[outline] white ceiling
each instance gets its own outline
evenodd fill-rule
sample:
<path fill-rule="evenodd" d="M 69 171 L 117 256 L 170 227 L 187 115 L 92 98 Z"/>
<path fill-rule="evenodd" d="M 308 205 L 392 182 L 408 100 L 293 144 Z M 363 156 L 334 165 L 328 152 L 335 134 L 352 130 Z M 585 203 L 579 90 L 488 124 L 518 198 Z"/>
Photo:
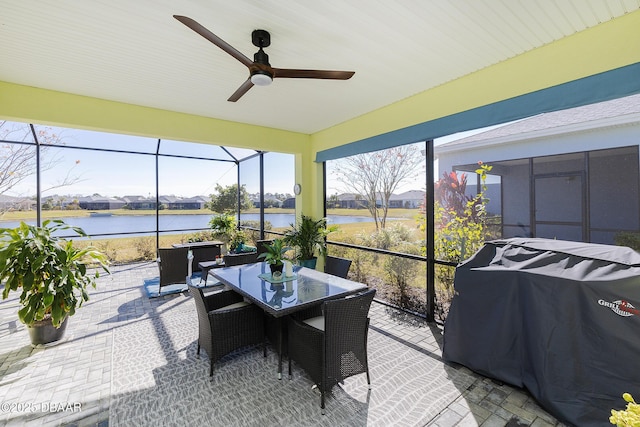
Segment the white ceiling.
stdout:
<path fill-rule="evenodd" d="M 0 81 L 48 89 L 150 107 L 307 133 L 312 133 L 350 119 L 640 8 L 640 0 L 395 0 L 303 0 L 293 1 L 271 0 L 51 0 L 29 1 L 0 0 Z M 251 43 L 251 31 L 258 28 L 271 32 L 271 46 L 266 49 L 273 67 L 356 71 L 354 77 L 346 81 L 295 79 L 276 79 L 269 87 L 254 87 L 235 104 L 226 100 L 246 79 L 249 72 L 244 65 L 173 18 L 174 13 L 194 19 L 250 58 L 257 49 Z"/>

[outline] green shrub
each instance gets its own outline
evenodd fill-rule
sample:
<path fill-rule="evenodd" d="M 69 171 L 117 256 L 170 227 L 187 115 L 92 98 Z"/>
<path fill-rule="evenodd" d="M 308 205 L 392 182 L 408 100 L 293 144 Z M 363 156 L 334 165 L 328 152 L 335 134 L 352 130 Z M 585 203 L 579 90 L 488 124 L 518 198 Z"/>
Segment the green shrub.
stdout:
<path fill-rule="evenodd" d="M 236 220 L 234 216 L 227 214 L 220 214 L 213 216 L 209 223 L 212 231 L 212 236 L 217 240 L 221 240 L 225 242 L 229 242 L 231 235 L 236 228 Z"/>
<path fill-rule="evenodd" d="M 410 308 L 411 304 L 411 299 L 409 290 L 412 282 L 416 275 L 417 267 L 417 261 L 410 259 L 390 255 L 385 257 L 384 266 L 385 273 L 388 279 L 393 288 L 392 296 L 393 302 L 402 307 Z M 420 254 L 420 248 L 415 244 L 408 242 L 403 242 L 393 247 L 394 251 L 409 254 Z"/>
<path fill-rule="evenodd" d="M 357 237 L 360 240 L 359 245 L 381 249 L 388 250 L 392 247 L 409 241 L 413 238 L 413 234 L 411 230 L 403 224 L 397 223 L 387 228 L 379 230 L 370 234 L 358 234 Z"/>
<path fill-rule="evenodd" d="M 200 232 L 192 233 L 186 236 L 186 242 L 190 243 L 201 242 L 207 241 L 218 240 L 217 236 L 215 236 L 213 232 L 209 231 L 202 231 Z"/>
<path fill-rule="evenodd" d="M 135 239 L 134 243 L 134 247 L 135 247 L 140 260 L 151 260 L 155 259 L 156 255 L 156 243 L 155 238 L 151 236 L 142 237 Z"/>
<path fill-rule="evenodd" d="M 619 427 L 640 427 L 640 404 L 637 404 L 629 393 L 623 393 L 623 399 L 627 402 L 627 406 L 625 410 L 611 410 L 611 415 L 609 419 L 610 423 Z"/>
<path fill-rule="evenodd" d="M 95 243 L 96 248 L 97 247 L 99 251 L 105 255 L 110 263 L 114 263 L 116 261 L 118 253 L 111 240 L 103 240 Z"/>
<path fill-rule="evenodd" d="M 252 242 L 255 246 L 255 244 L 260 238 L 260 232 L 252 230 L 245 229 L 244 231 L 246 235 L 247 242 Z M 244 227 L 248 227 L 258 229 L 260 228 L 260 221 L 246 220 L 248 221 L 241 221 L 240 225 Z M 270 221 L 265 221 L 264 226 L 265 231 L 272 229 L 272 225 Z"/>
<path fill-rule="evenodd" d="M 371 283 L 369 277 L 371 274 L 371 268 L 374 263 L 375 254 L 361 250 L 351 249 L 348 254 L 345 255 L 345 258 L 351 259 L 352 263 L 350 269 L 350 275 L 354 281 L 367 284 Z"/>
<path fill-rule="evenodd" d="M 619 246 L 626 246 L 640 252 L 640 233 L 628 232 L 620 232 L 615 235 L 614 240 L 615 244 Z"/>
<path fill-rule="evenodd" d="M 485 196 L 487 188 L 485 184 L 487 174 L 491 171 L 492 167 L 479 162 L 479 167 L 475 172 L 480 176 L 482 184 L 481 192 L 473 196 L 466 194 L 467 176 L 463 173 L 458 175 L 456 172 L 444 173 L 442 177 L 435 185 L 435 195 L 434 218 L 435 225 L 434 248 L 435 258 L 439 260 L 460 263 L 478 251 L 490 237 L 491 229 L 488 225 L 486 207 L 489 201 Z M 453 293 L 454 269 L 446 266 L 436 266 L 436 296 L 439 314 L 442 318 L 446 317 Z M 424 230 L 426 226 L 424 204 L 417 219 L 420 227 Z M 423 246 L 423 254 L 426 254 L 426 246 Z"/>

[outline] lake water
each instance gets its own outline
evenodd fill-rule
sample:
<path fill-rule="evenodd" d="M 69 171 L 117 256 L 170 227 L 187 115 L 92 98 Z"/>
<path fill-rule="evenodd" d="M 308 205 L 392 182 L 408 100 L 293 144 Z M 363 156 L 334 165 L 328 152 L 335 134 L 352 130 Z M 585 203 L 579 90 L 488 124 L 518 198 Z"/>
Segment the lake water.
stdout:
<path fill-rule="evenodd" d="M 148 235 L 155 234 L 156 224 L 156 215 L 114 215 L 112 216 L 72 217 L 64 219 L 65 223 L 82 228 L 85 232 L 91 236 L 102 234 L 144 232 Z M 194 230 L 210 228 L 208 224 L 213 214 L 180 215 L 164 214 L 159 216 L 159 229 L 177 233 L 183 233 L 175 230 Z M 269 221 L 274 228 L 287 227 L 296 220 L 294 214 L 271 214 L 265 214 L 265 221 Z M 329 224 L 338 224 L 360 222 L 372 222 L 372 218 L 368 216 L 349 216 L 329 215 L 328 220 Z M 242 214 L 241 221 L 259 221 L 259 214 Z M 0 221 L 0 227 L 12 228 L 18 226 L 19 221 Z M 35 220 L 26 222 L 30 224 L 35 224 Z"/>

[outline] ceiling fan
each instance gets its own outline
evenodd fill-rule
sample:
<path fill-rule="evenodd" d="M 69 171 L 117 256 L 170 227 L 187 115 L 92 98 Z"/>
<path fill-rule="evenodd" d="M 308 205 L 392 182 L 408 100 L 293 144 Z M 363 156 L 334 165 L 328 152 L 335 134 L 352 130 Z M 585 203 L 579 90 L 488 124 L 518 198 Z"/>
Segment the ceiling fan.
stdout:
<path fill-rule="evenodd" d="M 268 57 L 263 48 L 270 46 L 270 33 L 264 30 L 253 30 L 252 35 L 252 43 L 260 49 L 254 55 L 253 61 L 216 35 L 191 18 L 174 14 L 173 17 L 235 58 L 248 68 L 250 76 L 231 96 L 228 101 L 235 102 L 246 93 L 249 89 L 255 85 L 265 86 L 270 84 L 274 78 L 301 78 L 346 80 L 352 77 L 356 72 L 350 71 L 315 70 L 275 68 L 269 64 Z"/>

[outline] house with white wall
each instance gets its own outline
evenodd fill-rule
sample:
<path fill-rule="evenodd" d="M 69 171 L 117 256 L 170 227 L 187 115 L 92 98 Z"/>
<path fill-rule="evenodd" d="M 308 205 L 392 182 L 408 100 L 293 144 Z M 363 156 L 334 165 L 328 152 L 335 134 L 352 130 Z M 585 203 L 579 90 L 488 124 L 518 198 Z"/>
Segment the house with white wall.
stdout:
<path fill-rule="evenodd" d="M 618 231 L 640 232 L 640 179 L 639 168 L 640 122 L 640 94 L 566 110 L 541 114 L 467 137 L 437 146 L 435 153 L 440 173 L 453 170 L 468 175 L 468 191 L 476 192 L 478 188 L 475 171 L 480 161 L 493 167 L 486 183 L 492 190 L 488 209 L 501 216 L 503 237 L 530 236 L 613 244 Z"/>
<path fill-rule="evenodd" d="M 389 201 L 389 208 L 401 208 L 414 209 L 420 207 L 423 203 L 425 199 L 426 192 L 422 190 L 411 190 L 398 194 L 391 194 Z"/>

